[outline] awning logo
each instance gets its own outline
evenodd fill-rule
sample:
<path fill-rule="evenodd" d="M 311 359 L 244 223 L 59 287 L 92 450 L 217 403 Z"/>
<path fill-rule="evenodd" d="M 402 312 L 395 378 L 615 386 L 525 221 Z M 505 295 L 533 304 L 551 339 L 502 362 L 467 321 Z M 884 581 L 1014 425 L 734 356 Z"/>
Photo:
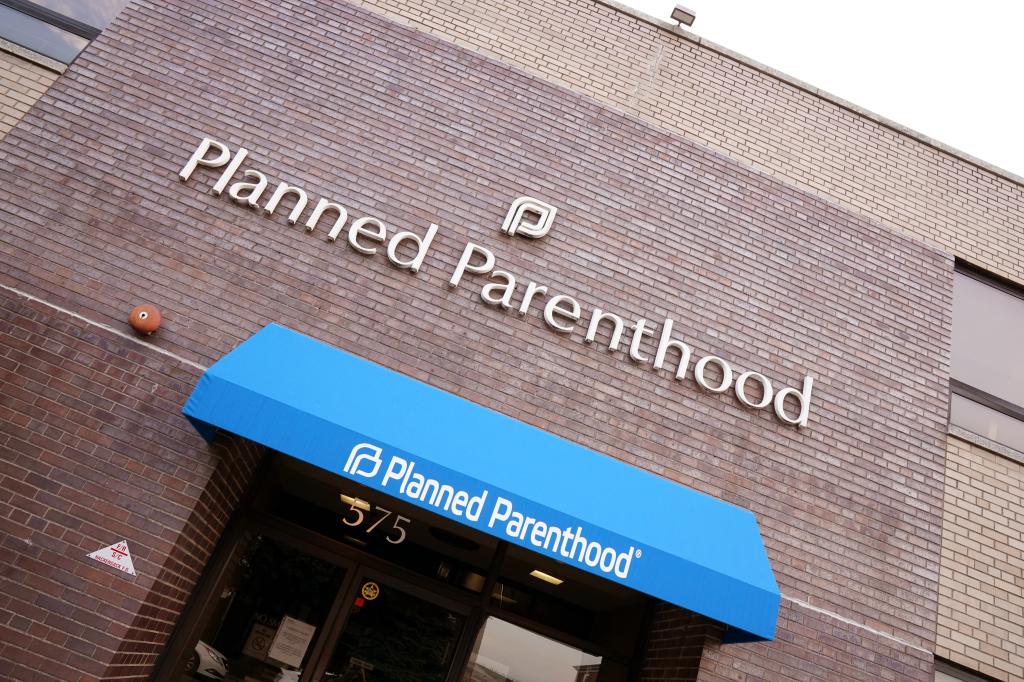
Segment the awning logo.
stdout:
<path fill-rule="evenodd" d="M 529 197 L 520 197 L 512 203 L 501 228 L 504 233 L 510 236 L 520 235 L 535 239 L 543 237 L 550 231 L 557 209 L 548 203 Z"/>
<path fill-rule="evenodd" d="M 359 476 L 369 478 L 375 477 L 380 470 L 382 462 L 381 453 L 381 449 L 375 446 L 368 444 L 361 444 L 352 449 L 348 457 L 343 470 L 346 474 L 353 476 Z M 366 464 L 366 469 L 361 467 Z"/>

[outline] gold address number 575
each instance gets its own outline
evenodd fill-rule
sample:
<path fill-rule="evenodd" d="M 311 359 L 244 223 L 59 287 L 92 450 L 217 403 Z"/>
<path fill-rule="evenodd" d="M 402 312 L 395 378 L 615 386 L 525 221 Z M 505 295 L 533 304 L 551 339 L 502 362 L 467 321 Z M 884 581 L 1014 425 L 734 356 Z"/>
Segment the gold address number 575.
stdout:
<path fill-rule="evenodd" d="M 383 525 L 388 519 L 392 520 L 390 526 L 385 526 L 387 533 L 384 538 L 391 544 L 400 544 L 405 541 L 407 524 L 411 522 L 409 518 L 396 514 L 391 511 L 376 505 L 373 506 L 373 512 L 361 508 L 355 504 L 351 504 L 349 509 L 349 513 L 354 513 L 354 517 L 347 514 L 341 519 L 345 525 L 356 528 L 368 523 L 364 533 L 371 534 Z M 372 520 L 371 515 L 375 516 L 380 512 L 380 517 Z"/>

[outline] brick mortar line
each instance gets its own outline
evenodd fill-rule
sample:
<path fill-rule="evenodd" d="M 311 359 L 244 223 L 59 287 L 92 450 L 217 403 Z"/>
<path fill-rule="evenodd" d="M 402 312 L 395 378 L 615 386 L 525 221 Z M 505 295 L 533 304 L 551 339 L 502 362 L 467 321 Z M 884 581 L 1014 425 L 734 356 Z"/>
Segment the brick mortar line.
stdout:
<path fill-rule="evenodd" d="M 152 350 L 190 366 L 205 372 L 209 367 L 194 362 L 169 351 L 147 343 L 140 339 L 100 322 L 94 320 L 10 286 L 0 284 L 0 288 L 31 301 L 39 303 L 61 313 L 101 329 L 149 350 Z M 870 627 L 830 611 L 816 607 L 804 601 L 782 594 L 782 598 L 791 603 L 800 607 L 831 618 L 863 630 L 906 647 L 923 653 L 929 656 L 934 656 L 932 652 L 889 634 Z"/>
<path fill-rule="evenodd" d="M 0 289 L 7 291 L 31 301 L 39 303 L 63 314 L 67 315 L 120 337 L 142 347 L 164 355 L 196 369 L 205 372 L 208 367 L 187 359 L 167 350 L 151 344 L 111 326 L 91 319 L 67 309 L 22 291 L 16 288 L 0 283 Z"/>
<path fill-rule="evenodd" d="M 875 635 L 894 642 L 906 647 L 923 653 L 934 658 L 934 653 L 926 649 L 910 643 L 895 636 L 873 628 L 830 611 L 816 607 L 804 601 L 782 594 L 782 598 L 793 604 L 819 614 L 825 615 L 841 622 L 869 632 Z"/>
<path fill-rule="evenodd" d="M 837 106 L 895 132 L 1024 188 L 1024 176 L 1009 171 L 869 110 L 813 85 L 709 40 L 669 22 L 624 5 L 620 0 L 592 0 L 595 2 L 661 30 L 671 33 L 698 46 L 709 50 L 775 79 L 830 102 Z"/>

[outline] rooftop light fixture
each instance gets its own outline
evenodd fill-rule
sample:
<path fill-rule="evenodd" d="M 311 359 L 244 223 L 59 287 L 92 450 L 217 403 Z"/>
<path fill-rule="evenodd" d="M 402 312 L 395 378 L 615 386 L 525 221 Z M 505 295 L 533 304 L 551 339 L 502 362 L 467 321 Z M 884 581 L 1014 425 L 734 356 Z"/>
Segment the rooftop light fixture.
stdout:
<path fill-rule="evenodd" d="M 681 5 L 676 5 L 671 14 L 671 18 L 676 21 L 687 26 L 692 26 L 695 20 L 695 12 Z"/>

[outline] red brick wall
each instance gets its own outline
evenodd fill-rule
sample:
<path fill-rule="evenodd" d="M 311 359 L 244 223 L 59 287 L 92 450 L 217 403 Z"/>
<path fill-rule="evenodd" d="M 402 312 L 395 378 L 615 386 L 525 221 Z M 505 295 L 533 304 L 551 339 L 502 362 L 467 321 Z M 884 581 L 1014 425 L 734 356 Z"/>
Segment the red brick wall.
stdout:
<path fill-rule="evenodd" d="M 180 406 L 199 374 L 195 369 L 36 303 L 0 289 L 0 533 L 3 537 L 0 555 L 0 678 L 10 680 L 144 679 L 214 547 L 251 474 L 259 453 L 252 446 L 230 441 L 208 449 L 180 414 Z M 87 554 L 126 538 L 138 576 L 131 578 L 87 558 Z"/>
<path fill-rule="evenodd" d="M 703 653 L 708 644 L 714 645 L 720 640 L 722 626 L 698 615 L 661 602 L 656 608 L 647 635 L 639 679 L 644 681 L 671 680 L 675 682 L 690 682 L 698 679 Z"/>
<path fill-rule="evenodd" d="M 168 551 L 164 564 L 157 573 L 146 599 L 137 612 L 105 674 L 104 679 L 145 679 L 151 671 L 204 569 L 231 515 L 247 490 L 263 451 L 263 447 L 236 437 L 221 437 L 214 448 L 216 468 L 206 483 L 175 543 Z"/>
<path fill-rule="evenodd" d="M 732 680 L 774 680 L 778 679 L 894 681 L 934 679 L 932 656 L 927 652 L 907 647 L 864 631 L 850 628 L 828 616 L 784 602 L 779 621 L 780 636 L 773 642 L 739 646 L 732 645 L 706 646 L 701 663 L 700 682 L 724 682 Z"/>
<path fill-rule="evenodd" d="M 863 661 L 879 661 L 887 674 L 925 680 L 918 649 L 934 646 L 952 267 L 951 258 L 702 147 L 506 66 L 346 4 L 309 2 L 289 10 L 270 2 L 251 3 L 241 24 L 236 3 L 137 0 L 87 51 L 0 146 L 0 225 L 0 280 L 102 322 L 120 325 L 130 307 L 144 299 L 163 307 L 166 325 L 151 343 L 198 362 L 211 362 L 268 321 L 279 322 L 527 422 L 755 511 L 787 603 L 775 651 L 789 651 L 769 677 L 817 671 L 816 656 L 848 661 L 862 679 L 878 679 Z M 729 395 L 716 396 L 581 342 L 581 332 L 556 336 L 534 314 L 521 319 L 480 303 L 478 279 L 452 291 L 445 284 L 463 244 L 471 238 L 493 247 L 503 268 L 632 318 L 674 319 L 699 356 L 716 351 L 742 369 L 756 369 L 790 386 L 808 373 L 817 377 L 809 428 L 783 426 L 770 413 L 747 411 Z M 203 132 L 249 149 L 251 165 L 402 229 L 424 232 L 432 220 L 442 227 L 418 277 L 287 224 L 282 215 L 266 218 L 207 192 L 215 174 L 205 170 L 185 185 L 175 176 Z M 534 194 L 560 207 L 553 232 L 540 242 L 503 238 L 497 230 L 512 197 Z M 145 410 L 182 428 L 151 433 L 164 447 L 206 453 L 176 414 L 195 373 L 160 389 L 175 396 Z M 711 648 L 708 673 L 744 676 L 754 646 Z M 835 614 L 836 618 L 796 606 L 798 601 Z"/>

